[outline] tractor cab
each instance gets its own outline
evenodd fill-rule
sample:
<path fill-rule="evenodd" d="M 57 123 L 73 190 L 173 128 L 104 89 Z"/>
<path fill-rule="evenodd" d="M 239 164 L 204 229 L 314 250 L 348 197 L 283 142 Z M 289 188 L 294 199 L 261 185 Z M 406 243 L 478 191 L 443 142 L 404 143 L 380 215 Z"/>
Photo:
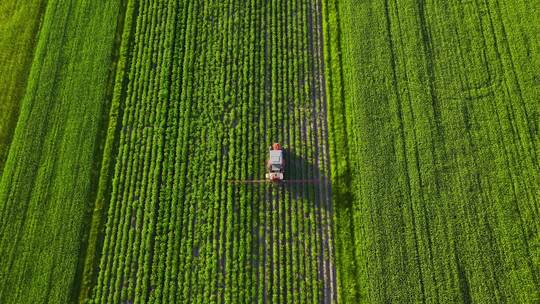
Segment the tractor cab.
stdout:
<path fill-rule="evenodd" d="M 266 174 L 266 178 L 271 181 L 283 181 L 284 166 L 284 162 L 283 151 L 279 143 L 275 143 L 270 147 L 269 154 L 269 158 L 267 163 L 267 167 L 268 173 Z"/>

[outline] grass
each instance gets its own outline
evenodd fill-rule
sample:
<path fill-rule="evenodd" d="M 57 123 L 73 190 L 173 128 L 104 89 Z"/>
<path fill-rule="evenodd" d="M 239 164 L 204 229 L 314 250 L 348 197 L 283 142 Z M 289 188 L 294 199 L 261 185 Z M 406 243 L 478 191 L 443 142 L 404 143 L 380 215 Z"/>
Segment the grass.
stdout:
<path fill-rule="evenodd" d="M 333 176 L 337 234 L 336 241 L 340 300 L 345 303 L 423 302 L 462 303 L 535 303 L 539 301 L 540 245 L 538 211 L 539 178 L 538 155 L 538 100 L 540 61 L 538 53 L 538 7 L 524 1 L 483 1 L 438 3 L 419 1 L 369 1 L 360 5 L 352 0 L 327 1 L 327 63 L 331 66 L 329 88 L 332 108 L 331 125 L 342 133 L 333 132 Z"/>
<path fill-rule="evenodd" d="M 53 1 L 48 1 L 41 26 L 24 96 L 21 103 L 19 116 L 0 184 L 0 279 L 0 303 L 66 303 L 73 300 L 77 282 L 78 263 L 85 239 L 85 221 L 95 189 L 96 167 L 100 157 L 99 131 L 108 102 L 106 97 L 109 78 L 119 6 L 119 0 L 102 3 L 91 1 Z"/>

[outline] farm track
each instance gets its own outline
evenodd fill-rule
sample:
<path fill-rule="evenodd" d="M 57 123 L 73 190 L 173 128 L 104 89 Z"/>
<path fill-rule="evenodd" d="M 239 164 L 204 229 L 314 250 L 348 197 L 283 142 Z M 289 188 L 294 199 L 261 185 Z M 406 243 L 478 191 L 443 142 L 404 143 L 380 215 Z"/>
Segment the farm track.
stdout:
<path fill-rule="evenodd" d="M 332 211 L 328 153 L 322 36 L 321 3 L 306 0 L 290 1 L 276 0 L 263 3 L 231 0 L 215 3 L 196 1 L 131 0 L 128 4 L 134 13 L 130 29 L 125 31 L 122 51 L 126 81 L 117 83 L 115 101 L 123 111 L 112 112 L 111 120 L 118 121 L 117 153 L 105 156 L 114 167 L 102 244 L 90 247 L 102 249 L 95 256 L 100 260 L 93 291 L 89 298 L 91 303 L 129 302 L 139 303 L 180 302 L 203 303 L 332 303 L 336 302 L 333 251 Z M 287 150 L 288 179 L 320 179 L 320 184 L 238 186 L 226 183 L 227 179 L 255 179 L 264 177 L 264 166 L 270 142 L 281 142 Z"/>

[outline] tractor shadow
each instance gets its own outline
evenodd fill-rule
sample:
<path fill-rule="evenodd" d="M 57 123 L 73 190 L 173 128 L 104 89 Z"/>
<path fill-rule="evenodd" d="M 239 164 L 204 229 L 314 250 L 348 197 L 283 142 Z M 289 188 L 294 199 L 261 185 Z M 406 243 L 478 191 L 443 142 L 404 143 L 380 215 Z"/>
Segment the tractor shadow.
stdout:
<path fill-rule="evenodd" d="M 320 168 L 313 157 L 309 159 L 299 154 L 294 153 L 289 150 L 284 150 L 284 156 L 286 161 L 285 166 L 284 182 L 273 186 L 283 190 L 284 195 L 291 194 L 291 200 L 306 200 L 316 206 L 327 208 L 328 205 L 326 201 L 330 199 L 330 180 L 328 174 Z"/>
<path fill-rule="evenodd" d="M 240 197 L 246 193 L 238 190 L 243 189 L 252 189 L 252 193 L 257 193 L 256 196 L 261 203 L 267 201 L 264 205 L 269 211 L 277 209 L 282 201 L 288 200 L 294 203 L 306 203 L 316 208 L 330 209 L 331 194 L 331 184 L 329 174 L 319 168 L 314 157 L 308 157 L 292 152 L 288 149 L 284 149 L 285 166 L 284 175 L 284 182 L 274 183 L 247 183 L 229 184 L 234 190 L 233 199 L 235 208 L 239 208 Z M 259 175 L 263 178 L 266 171 L 264 171 Z M 250 179 L 257 179 L 257 177 L 251 177 Z"/>

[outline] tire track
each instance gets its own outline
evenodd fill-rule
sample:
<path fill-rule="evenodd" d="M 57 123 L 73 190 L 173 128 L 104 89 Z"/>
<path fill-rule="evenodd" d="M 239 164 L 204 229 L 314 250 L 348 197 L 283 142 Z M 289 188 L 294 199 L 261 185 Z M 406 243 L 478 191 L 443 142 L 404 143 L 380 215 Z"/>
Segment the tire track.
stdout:
<path fill-rule="evenodd" d="M 333 261 L 334 254 L 333 219 L 333 212 L 331 198 L 331 186 L 328 180 L 328 175 L 330 171 L 328 144 L 327 103 L 325 87 L 323 45 L 322 12 L 322 1 L 318 0 L 314 4 L 312 11 L 312 45 L 315 61 L 315 70 L 314 70 L 316 94 L 313 99 L 314 104 L 315 138 L 317 139 L 315 144 L 317 149 L 316 156 L 319 168 L 318 177 L 321 184 L 318 195 L 323 204 L 322 209 L 324 219 L 318 224 L 322 225 L 322 244 L 323 248 L 322 252 L 323 268 L 323 303 L 332 303 L 337 301 L 337 297 L 335 291 L 336 287 L 335 274 L 336 270 Z M 316 138 L 318 134 L 320 138 Z"/>

